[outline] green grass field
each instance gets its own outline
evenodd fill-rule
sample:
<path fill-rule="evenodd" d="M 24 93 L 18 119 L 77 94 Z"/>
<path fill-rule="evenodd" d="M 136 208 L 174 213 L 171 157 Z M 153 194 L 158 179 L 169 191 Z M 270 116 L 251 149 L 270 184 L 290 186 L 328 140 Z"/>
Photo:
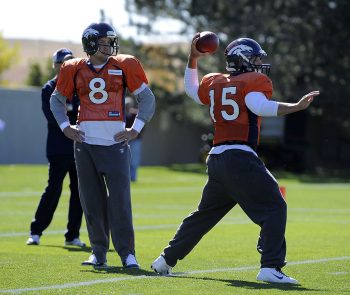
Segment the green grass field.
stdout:
<path fill-rule="evenodd" d="M 206 178 L 205 174 L 162 167 L 142 167 L 139 172 L 139 181 L 132 184 L 132 193 L 137 257 L 142 270 L 124 270 L 112 246 L 108 256 L 109 268 L 99 271 L 89 267 L 81 266 L 81 262 L 89 256 L 91 248 L 82 249 L 64 246 L 64 231 L 67 220 L 68 188 L 67 182 L 53 221 L 42 237 L 40 246 L 27 246 L 25 243 L 28 237 L 30 223 L 47 180 L 47 167 L 39 165 L 14 166 L 0 166 L 0 293 L 53 294 L 232 294 L 350 294 L 350 183 L 308 183 L 289 178 L 279 179 L 280 184 L 286 186 L 288 207 L 287 240 L 287 259 L 289 263 L 284 269 L 286 273 L 300 281 L 300 285 L 279 285 L 257 282 L 256 277 L 259 267 L 259 255 L 255 248 L 259 230 L 243 213 L 239 207 L 234 208 L 212 231 L 208 233 L 192 252 L 172 270 L 176 276 L 170 277 L 161 277 L 152 272 L 150 265 L 166 245 L 185 216 L 196 208 Z M 85 222 L 82 227 L 81 240 L 88 242 Z"/>

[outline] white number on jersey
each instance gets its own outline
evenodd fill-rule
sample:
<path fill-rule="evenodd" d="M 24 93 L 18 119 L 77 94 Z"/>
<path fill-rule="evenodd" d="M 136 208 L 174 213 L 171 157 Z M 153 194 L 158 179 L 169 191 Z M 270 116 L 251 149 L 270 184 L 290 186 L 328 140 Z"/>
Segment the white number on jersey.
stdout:
<path fill-rule="evenodd" d="M 101 78 L 94 78 L 90 81 L 89 86 L 91 90 L 89 93 L 89 97 L 92 102 L 96 104 L 101 104 L 107 101 L 108 97 L 108 93 L 104 90 L 106 85 L 105 81 Z M 101 93 L 103 97 L 99 98 L 95 98 L 95 94 L 97 93 Z M 98 84 L 99 86 L 97 87 L 94 85 Z"/>
<path fill-rule="evenodd" d="M 238 104 L 233 99 L 227 98 L 227 94 L 236 94 L 236 87 L 225 87 L 227 88 L 223 88 L 222 92 L 221 101 L 221 106 L 231 106 L 233 109 L 233 113 L 229 114 L 224 110 L 221 111 L 221 115 L 224 120 L 230 121 L 235 120 L 238 116 L 240 112 Z M 214 106 L 215 102 L 214 97 L 214 91 L 213 89 L 209 91 L 210 101 L 210 114 L 212 118 L 213 122 L 216 122 L 216 119 L 214 115 Z"/>

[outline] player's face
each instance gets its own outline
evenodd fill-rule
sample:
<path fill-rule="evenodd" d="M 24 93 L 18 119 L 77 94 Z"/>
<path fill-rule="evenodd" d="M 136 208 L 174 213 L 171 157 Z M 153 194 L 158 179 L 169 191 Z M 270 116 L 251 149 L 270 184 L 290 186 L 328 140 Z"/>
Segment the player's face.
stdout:
<path fill-rule="evenodd" d="M 113 47 L 112 49 L 111 44 L 112 40 L 110 38 L 106 37 L 103 37 L 99 39 L 98 43 L 99 47 L 99 51 L 104 54 L 109 55 L 113 54 Z"/>
<path fill-rule="evenodd" d="M 258 65 L 262 65 L 262 59 L 258 56 L 254 56 L 251 61 L 252 64 L 260 66 Z"/>

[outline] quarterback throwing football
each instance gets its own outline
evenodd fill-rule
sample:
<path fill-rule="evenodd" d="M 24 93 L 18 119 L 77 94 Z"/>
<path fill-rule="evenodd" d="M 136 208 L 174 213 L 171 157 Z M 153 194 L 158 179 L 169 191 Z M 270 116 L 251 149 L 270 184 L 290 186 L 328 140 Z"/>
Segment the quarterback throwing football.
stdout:
<path fill-rule="evenodd" d="M 184 219 L 175 235 L 163 252 L 153 263 L 151 267 L 159 274 L 169 274 L 178 261 L 184 258 L 192 250 L 205 234 L 213 228 L 237 203 L 252 221 L 261 227 L 257 248 L 261 255 L 261 267 L 256 280 L 280 283 L 299 283 L 295 279 L 286 275 L 281 269 L 285 266 L 286 248 L 285 234 L 287 211 L 287 205 L 281 194 L 276 180 L 267 169 L 257 155 L 256 150 L 259 142 L 260 122 L 262 116 L 276 116 L 288 114 L 306 109 L 319 92 L 315 91 L 305 95 L 296 103 L 282 103 L 271 100 L 273 88 L 272 83 L 268 76 L 270 65 L 262 63 L 262 58 L 267 54 L 254 39 L 242 38 L 232 41 L 225 50 L 227 74 L 217 73 L 206 74 L 199 84 L 197 70 L 197 60 L 205 54 L 198 51 L 195 46 L 199 36 L 199 33 L 193 38 L 184 80 L 186 93 L 197 103 L 208 107 L 210 116 L 215 129 L 213 147 L 209 153 L 207 161 L 208 180 L 203 190 L 201 199 L 197 209 Z"/>

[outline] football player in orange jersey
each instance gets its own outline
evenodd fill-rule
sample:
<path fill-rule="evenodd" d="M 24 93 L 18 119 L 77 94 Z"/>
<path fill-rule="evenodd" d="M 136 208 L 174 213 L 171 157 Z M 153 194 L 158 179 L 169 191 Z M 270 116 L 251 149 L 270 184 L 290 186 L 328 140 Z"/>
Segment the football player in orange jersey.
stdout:
<path fill-rule="evenodd" d="M 284 115 L 306 109 L 319 92 L 315 91 L 309 93 L 304 96 L 296 103 L 284 103 L 271 100 L 273 88 L 272 83 L 268 76 L 270 65 L 262 63 L 262 58 L 267 54 L 254 39 L 242 38 L 235 40 L 228 45 L 225 52 L 227 64 L 227 74 L 213 73 L 204 76 L 202 82 L 198 83 L 197 60 L 206 54 L 198 52 L 195 45 L 200 34 L 196 34 L 193 40 L 184 79 L 186 93 L 199 104 L 208 106 L 210 115 L 215 129 L 213 146 L 207 159 L 208 180 L 204 187 L 201 200 L 196 211 L 185 218 L 173 238 L 163 252 L 150 266 L 159 274 L 169 274 L 178 261 L 182 259 L 190 252 L 206 233 L 212 229 L 237 203 L 252 221 L 261 227 L 257 250 L 261 253 L 260 270 L 256 280 L 278 283 L 288 283 L 295 284 L 299 282 L 281 271 L 282 267 L 286 265 L 286 248 L 285 233 L 287 213 L 287 205 L 281 194 L 276 180 L 257 156 L 256 149 L 259 142 L 260 124 L 261 117 Z"/>
<path fill-rule="evenodd" d="M 130 191 L 130 149 L 127 143 L 137 137 L 143 127 L 153 116 L 155 109 L 155 98 L 149 87 L 145 73 L 140 63 L 134 56 L 123 54 L 118 54 L 118 37 L 114 28 L 106 23 L 93 23 L 84 30 L 82 37 L 83 48 L 89 58 L 78 58 L 65 62 L 61 69 L 56 88 L 51 98 L 51 109 L 60 127 L 67 137 L 75 141 L 75 157 L 79 182 L 80 198 L 86 220 L 89 238 L 92 249 L 92 253 L 88 260 L 84 261 L 82 265 L 91 265 L 95 267 L 105 267 L 107 260 L 106 254 L 109 248 L 109 239 L 110 233 L 115 250 L 119 255 L 124 268 L 140 268 L 135 255 L 134 234 L 132 215 Z M 125 96 L 127 88 L 134 95 L 138 102 L 138 113 L 131 128 L 125 128 Z M 77 126 L 70 125 L 65 113 L 65 100 L 76 92 L 80 98 L 80 107 Z"/>

